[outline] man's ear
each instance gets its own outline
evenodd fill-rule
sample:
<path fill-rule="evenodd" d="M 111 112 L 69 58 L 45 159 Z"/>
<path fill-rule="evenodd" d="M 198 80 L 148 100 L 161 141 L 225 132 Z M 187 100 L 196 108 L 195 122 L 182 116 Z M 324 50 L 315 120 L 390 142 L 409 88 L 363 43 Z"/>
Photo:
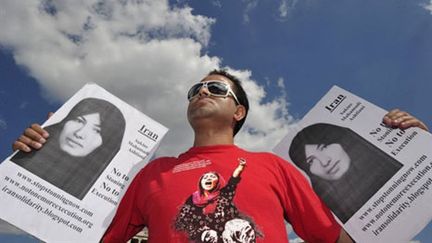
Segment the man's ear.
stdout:
<path fill-rule="evenodd" d="M 246 113 L 246 108 L 242 105 L 237 105 L 236 110 L 234 114 L 234 118 L 236 121 L 240 121 L 241 120 L 245 117 Z"/>

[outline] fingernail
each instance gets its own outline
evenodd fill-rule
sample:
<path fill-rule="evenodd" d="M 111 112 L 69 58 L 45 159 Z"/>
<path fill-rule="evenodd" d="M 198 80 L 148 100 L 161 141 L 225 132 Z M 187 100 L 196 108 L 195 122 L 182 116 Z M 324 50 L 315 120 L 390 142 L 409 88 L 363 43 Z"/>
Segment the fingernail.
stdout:
<path fill-rule="evenodd" d="M 43 138 L 42 138 L 38 141 L 42 144 L 43 144 L 47 141 Z"/>
<path fill-rule="evenodd" d="M 35 142 L 34 145 L 34 147 L 38 149 L 42 147 L 42 144 Z"/>
<path fill-rule="evenodd" d="M 42 135 L 44 138 L 48 138 L 49 137 L 49 133 L 44 131 L 42 134 Z"/>
<path fill-rule="evenodd" d="M 32 150 L 28 147 L 25 147 L 23 148 L 25 152 L 30 152 Z"/>

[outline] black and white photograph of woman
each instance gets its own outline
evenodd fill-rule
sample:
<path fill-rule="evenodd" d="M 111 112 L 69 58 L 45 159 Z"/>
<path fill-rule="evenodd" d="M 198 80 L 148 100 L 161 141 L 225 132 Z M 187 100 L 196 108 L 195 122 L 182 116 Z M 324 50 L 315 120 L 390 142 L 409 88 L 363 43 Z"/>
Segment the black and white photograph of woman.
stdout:
<path fill-rule="evenodd" d="M 350 129 L 334 125 L 322 123 L 318 123 L 309 126 L 300 131 L 294 138 L 289 149 L 289 155 L 292 161 L 302 170 L 307 174 L 315 191 L 339 219 L 342 223 L 346 223 L 351 217 L 355 213 L 390 179 L 403 165 L 385 153 Z"/>
<path fill-rule="evenodd" d="M 11 161 L 66 192 L 81 200 L 86 194 L 106 167 L 118 152 L 120 148 L 125 128 L 125 120 L 120 110 L 115 106 L 109 102 L 101 99 L 91 98 L 86 98 L 77 103 L 70 111 L 68 115 L 60 122 L 43 128 L 49 133 L 49 137 L 43 147 L 38 150 L 33 150 L 29 153 L 23 152 L 19 152 L 11 158 Z"/>

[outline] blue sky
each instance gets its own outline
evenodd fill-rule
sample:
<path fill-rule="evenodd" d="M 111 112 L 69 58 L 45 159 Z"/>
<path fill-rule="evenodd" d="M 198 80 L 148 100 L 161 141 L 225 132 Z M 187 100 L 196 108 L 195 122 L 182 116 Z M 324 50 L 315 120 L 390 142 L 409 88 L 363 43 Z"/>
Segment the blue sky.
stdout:
<path fill-rule="evenodd" d="M 243 79 L 251 97 L 252 109 L 245 128 L 236 141 L 244 147 L 255 150 L 270 150 L 285 135 L 289 125 L 295 124 L 333 85 L 337 85 L 386 109 L 397 107 L 408 111 L 421 119 L 432 129 L 432 115 L 429 107 L 432 85 L 432 2 L 428 0 L 395 1 L 351 0 L 276 0 L 272 1 L 248 0 L 230 1 L 226 0 L 128 1 L 105 0 L 76 2 L 43 0 L 19 1 L 3 0 L 0 12 L 0 129 L 0 157 L 5 158 L 10 152 L 11 144 L 31 122 L 43 122 L 48 111 L 54 111 L 87 81 L 96 82 L 171 129 L 157 154 L 176 154 L 191 146 L 192 134 L 185 117 L 186 89 L 211 69 L 226 66 Z M 1 233 L 0 242 L 36 242 L 29 237 Z M 428 225 L 415 239 L 429 243 L 432 238 L 432 226 Z"/>

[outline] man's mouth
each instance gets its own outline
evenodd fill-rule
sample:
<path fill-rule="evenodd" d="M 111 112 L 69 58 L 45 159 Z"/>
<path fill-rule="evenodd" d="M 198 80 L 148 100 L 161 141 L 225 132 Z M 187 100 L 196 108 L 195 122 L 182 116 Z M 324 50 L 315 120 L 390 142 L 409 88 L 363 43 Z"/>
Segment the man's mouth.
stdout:
<path fill-rule="evenodd" d="M 207 97 L 198 97 L 198 100 L 195 102 L 199 103 L 204 102 L 204 103 L 213 102 L 213 99 L 209 96 L 205 96 Z"/>

